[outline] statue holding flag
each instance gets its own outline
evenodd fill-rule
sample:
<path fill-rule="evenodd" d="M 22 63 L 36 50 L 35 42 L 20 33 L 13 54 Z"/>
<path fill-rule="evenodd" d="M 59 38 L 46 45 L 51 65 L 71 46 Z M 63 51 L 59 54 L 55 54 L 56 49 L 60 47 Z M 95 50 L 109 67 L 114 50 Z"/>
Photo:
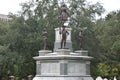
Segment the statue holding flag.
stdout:
<path fill-rule="evenodd" d="M 69 16 L 66 5 L 64 4 L 62 4 L 60 12 L 60 18 L 62 26 L 64 26 L 64 24 L 68 19 Z"/>

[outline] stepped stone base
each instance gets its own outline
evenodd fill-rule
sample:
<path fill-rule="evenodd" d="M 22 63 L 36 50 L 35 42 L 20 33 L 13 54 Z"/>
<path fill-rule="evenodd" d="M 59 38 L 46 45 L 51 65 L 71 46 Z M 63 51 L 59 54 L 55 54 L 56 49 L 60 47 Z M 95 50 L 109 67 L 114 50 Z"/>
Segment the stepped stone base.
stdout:
<path fill-rule="evenodd" d="M 39 77 L 36 77 L 32 80 L 94 80 L 90 77 L 86 77 L 82 76 L 78 77 L 71 77 L 65 76 L 67 77 L 63 76 L 65 77 L 62 76 L 60 77 L 54 76 L 56 77 L 48 77 L 50 76 L 43 77 L 37 76 Z"/>
<path fill-rule="evenodd" d="M 91 61 L 92 57 L 87 56 L 87 51 L 79 50 L 81 51 L 75 51 L 75 53 L 71 52 L 71 50 L 67 49 L 60 49 L 56 50 L 56 52 L 52 53 L 50 53 L 52 52 L 48 50 L 44 51 L 46 50 L 39 51 L 39 56 L 35 57 L 33 57 L 36 61 L 36 76 L 32 79 L 35 80 L 93 80 L 91 76 L 90 75 L 90 59 Z"/>

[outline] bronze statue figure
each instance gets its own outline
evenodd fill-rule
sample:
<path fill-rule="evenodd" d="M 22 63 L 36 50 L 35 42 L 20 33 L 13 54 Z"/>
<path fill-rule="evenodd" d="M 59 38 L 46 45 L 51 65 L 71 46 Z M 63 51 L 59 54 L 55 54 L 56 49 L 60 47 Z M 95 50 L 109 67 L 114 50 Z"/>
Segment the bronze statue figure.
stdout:
<path fill-rule="evenodd" d="M 46 50 L 47 42 L 47 31 L 45 27 L 42 33 L 43 39 L 43 49 Z"/>
<path fill-rule="evenodd" d="M 80 49 L 82 49 L 83 38 L 82 31 L 83 30 L 80 30 L 79 35 L 80 45 Z"/>
<path fill-rule="evenodd" d="M 60 13 L 60 17 L 59 17 L 61 21 L 61 28 L 59 28 L 60 30 L 60 34 L 62 34 L 61 44 L 61 48 L 63 48 L 63 44 L 65 49 L 67 36 L 69 34 L 67 30 L 65 29 L 66 25 L 65 27 L 64 24 L 68 19 L 69 16 L 66 5 L 64 4 L 62 4 L 61 7 Z M 62 30 L 61 31 L 61 29 L 62 29 Z"/>
<path fill-rule="evenodd" d="M 60 33 L 62 34 L 61 45 L 61 50 L 63 46 L 64 43 L 64 49 L 66 45 L 67 34 L 68 35 L 70 34 L 68 32 L 65 28 L 65 26 L 63 26 L 63 29 Z"/>
<path fill-rule="evenodd" d="M 87 27 L 82 27 L 84 28 L 79 28 L 80 30 L 79 35 L 80 47 L 81 51 L 83 48 L 83 31 L 87 29 Z"/>
<path fill-rule="evenodd" d="M 64 3 L 61 7 L 60 16 L 62 26 L 64 26 L 64 24 L 67 20 L 69 16 L 67 9 L 65 4 Z"/>

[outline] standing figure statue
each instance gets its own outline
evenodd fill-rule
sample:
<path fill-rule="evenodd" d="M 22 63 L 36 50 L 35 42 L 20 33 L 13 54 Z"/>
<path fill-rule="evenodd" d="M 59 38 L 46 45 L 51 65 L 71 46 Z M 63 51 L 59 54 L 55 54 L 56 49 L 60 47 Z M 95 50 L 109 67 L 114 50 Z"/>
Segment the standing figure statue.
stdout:
<path fill-rule="evenodd" d="M 68 36 L 69 34 L 68 32 L 65 28 L 65 26 L 63 26 L 63 30 L 59 33 L 62 34 L 61 45 L 61 50 L 63 47 L 63 43 L 64 45 L 64 49 L 66 45 L 67 34 Z"/>
<path fill-rule="evenodd" d="M 43 39 L 43 49 L 46 50 L 47 42 L 47 32 L 46 28 L 44 28 L 42 33 Z"/>
<path fill-rule="evenodd" d="M 65 4 L 64 3 L 61 7 L 60 16 L 62 26 L 64 26 L 64 24 L 67 20 L 69 16 L 67 9 Z"/>
<path fill-rule="evenodd" d="M 82 32 L 84 31 L 80 30 L 79 34 L 80 46 L 81 51 L 82 50 L 83 38 Z"/>

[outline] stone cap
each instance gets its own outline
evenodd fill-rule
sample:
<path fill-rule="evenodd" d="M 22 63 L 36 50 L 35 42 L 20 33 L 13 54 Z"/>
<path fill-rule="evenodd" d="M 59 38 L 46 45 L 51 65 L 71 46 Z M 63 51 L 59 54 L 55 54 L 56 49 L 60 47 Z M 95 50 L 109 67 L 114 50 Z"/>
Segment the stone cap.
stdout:
<path fill-rule="evenodd" d="M 87 56 L 83 56 L 69 55 L 50 55 L 52 56 L 48 55 L 50 56 L 42 56 L 32 57 L 36 60 L 62 60 L 60 59 L 65 60 L 87 60 L 87 61 L 92 59 L 94 57 Z"/>
<path fill-rule="evenodd" d="M 48 54 L 48 53 L 52 53 L 52 51 L 50 50 L 39 50 L 41 51 L 37 51 L 39 52 L 39 56 L 44 56 Z"/>
<path fill-rule="evenodd" d="M 88 51 L 86 50 L 76 50 L 75 53 L 75 55 L 84 56 L 88 56 Z"/>
<path fill-rule="evenodd" d="M 70 49 L 56 49 L 56 51 L 54 51 L 58 54 L 56 55 L 69 55 L 71 51 Z"/>
<path fill-rule="evenodd" d="M 69 28 L 67 27 L 65 28 L 66 30 L 70 30 L 71 32 L 72 28 Z M 60 30 L 60 28 L 55 28 L 55 31 L 59 31 Z M 62 29 L 62 28 L 61 29 Z"/>

